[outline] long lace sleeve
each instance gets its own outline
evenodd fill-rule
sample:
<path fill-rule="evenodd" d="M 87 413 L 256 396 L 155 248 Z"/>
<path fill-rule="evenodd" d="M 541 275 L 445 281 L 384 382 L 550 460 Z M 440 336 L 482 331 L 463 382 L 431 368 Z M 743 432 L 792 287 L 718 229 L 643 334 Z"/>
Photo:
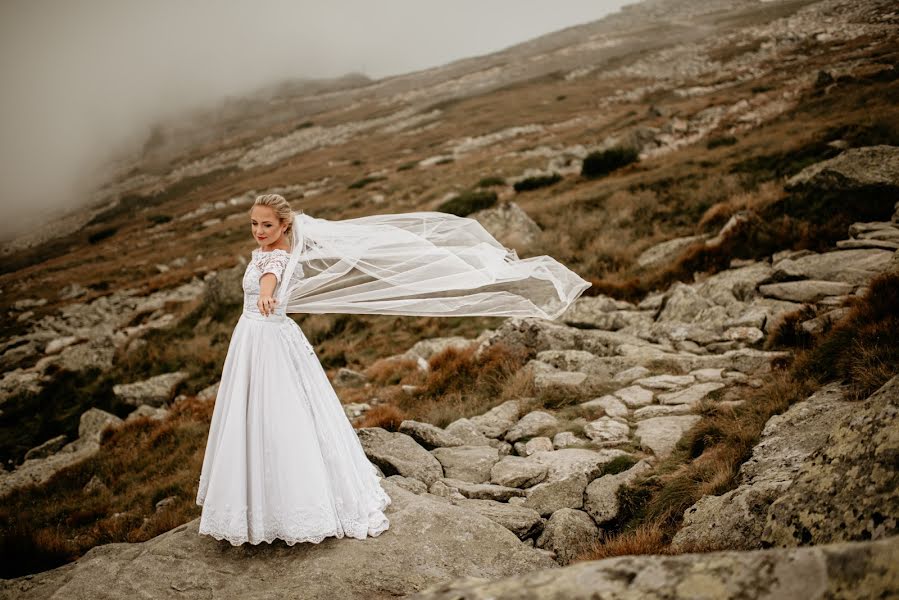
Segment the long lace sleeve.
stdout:
<path fill-rule="evenodd" d="M 290 255 L 285 250 L 274 250 L 270 252 L 261 253 L 260 266 L 260 277 L 266 273 L 273 273 L 279 283 L 281 281 L 285 268 L 289 260 Z"/>

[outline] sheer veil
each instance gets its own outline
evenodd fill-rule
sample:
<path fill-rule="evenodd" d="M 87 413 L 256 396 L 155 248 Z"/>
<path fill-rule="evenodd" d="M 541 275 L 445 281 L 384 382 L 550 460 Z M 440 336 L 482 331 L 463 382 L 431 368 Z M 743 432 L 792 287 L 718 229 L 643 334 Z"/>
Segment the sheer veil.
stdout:
<path fill-rule="evenodd" d="M 375 215 L 341 220 L 326 220 L 295 211 L 291 252 L 278 294 L 279 306 L 285 306 L 287 313 L 337 313 L 448 316 L 504 316 L 557 318 L 591 285 L 552 257 L 544 255 L 520 260 L 515 250 L 504 247 L 476 219 L 430 211 Z M 302 269 L 303 277 L 293 281 L 291 277 L 296 269 Z"/>

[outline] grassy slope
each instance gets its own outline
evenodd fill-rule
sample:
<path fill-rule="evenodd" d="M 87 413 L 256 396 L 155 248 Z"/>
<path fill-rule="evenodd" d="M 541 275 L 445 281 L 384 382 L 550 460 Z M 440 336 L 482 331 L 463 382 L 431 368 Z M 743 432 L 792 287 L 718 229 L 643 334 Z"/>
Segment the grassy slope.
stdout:
<path fill-rule="evenodd" d="M 494 162 L 498 148 L 489 148 L 427 170 L 397 168 L 409 161 L 443 153 L 445 140 L 523 124 L 557 122 L 595 111 L 595 99 L 631 82 L 547 79 L 444 105 L 439 126 L 408 138 L 373 133 L 351 146 L 319 149 L 278 164 L 241 173 L 225 172 L 188 182 L 154 202 L 152 211 L 143 214 L 134 208 L 109 215 L 77 235 L 70 252 L 54 257 L 31 256 L 16 273 L 0 274 L 0 288 L 19 281 L 16 297 L 48 297 L 48 305 L 36 309 L 39 318 L 60 308 L 52 291 L 77 280 L 95 297 L 127 284 L 148 291 L 178 285 L 197 272 L 228 267 L 249 250 L 248 232 L 230 221 L 198 231 L 193 223 L 172 223 L 173 243 L 151 248 L 137 236 L 147 225 L 147 214 L 176 216 L 202 203 L 278 183 L 316 180 L 328 175 L 343 184 L 294 206 L 328 217 L 354 216 L 371 210 L 366 198 L 375 191 L 386 195 L 379 212 L 430 209 L 448 192 L 468 189 L 487 176 L 514 176 L 526 167 L 544 167 L 545 160 L 511 156 Z M 688 256 L 672 269 L 645 273 L 635 266 L 634 257 L 651 244 L 670 237 L 714 230 L 729 213 L 746 206 L 783 207 L 780 179 L 829 154 L 827 141 L 841 137 L 856 146 L 874 143 L 899 143 L 897 82 L 874 77 L 843 82 L 826 94 L 805 96 L 796 109 L 736 139 L 735 144 L 710 148 L 700 144 L 629 167 L 597 181 L 570 175 L 554 186 L 520 194 L 515 199 L 545 229 L 537 246 L 520 250 L 522 256 L 550 253 L 596 283 L 595 289 L 633 298 L 676 279 L 691 278 L 694 268 L 720 269 L 731 256 L 753 256 L 753 244 L 729 248 L 721 257 Z M 22 573 L 69 561 L 100 542 L 144 540 L 200 514 L 193 500 L 211 406 L 191 398 L 163 423 L 139 420 L 106 437 L 103 451 L 91 460 L 58 473 L 46 486 L 18 490 L 0 508 L 7 573 Z M 452 353 L 435 358 L 435 373 L 429 381 L 416 380 L 411 372 L 385 373 L 375 359 L 404 349 L 416 340 L 439 335 L 473 335 L 500 320 L 314 315 L 298 319 L 328 368 L 371 366 L 378 383 L 375 392 L 390 400 L 390 408 L 379 407 L 367 423 L 394 427 L 403 416 L 443 423 L 529 391 L 527 380 L 514 372 L 525 359 L 513 349 L 493 359 L 492 367 Z M 664 539 L 678 510 L 700 492 L 725 489 L 768 414 L 781 410 L 806 388 L 790 388 L 739 431 L 728 430 L 729 415 L 709 414 L 722 433 L 694 440 L 671 467 L 672 479 L 647 484 L 640 506 L 621 530 L 655 520 Z M 114 371 L 102 376 L 107 381 L 129 381 L 189 363 L 195 366 L 184 392 L 195 392 L 218 377 L 235 313 L 225 310 L 215 318 L 189 305 L 178 328 L 150 335 L 150 348 L 132 356 L 119 356 Z M 659 125 L 663 120 L 647 113 L 647 103 L 617 105 L 587 129 L 512 139 L 500 147 L 504 154 L 542 144 L 596 144 L 606 136 L 634 125 Z M 773 239 L 765 249 L 822 245 L 844 222 L 816 224 L 815 213 L 795 214 L 783 229 L 763 232 Z M 693 99 L 660 94 L 650 100 L 676 111 L 693 112 L 707 105 L 732 103 L 755 88 L 781 86 L 783 74 L 775 71 L 768 79 Z M 841 48 L 815 47 L 821 66 L 851 54 L 862 60 L 896 61 L 895 51 L 888 56 L 862 39 Z M 186 244 L 206 258 L 161 274 L 152 266 L 182 256 Z M 399 382 L 424 385 L 426 402 L 410 402 L 397 391 Z M 355 190 L 347 186 L 380 167 L 389 169 L 388 178 Z M 80 490 L 97 473 L 109 488 L 93 498 L 84 496 Z M 154 501 L 176 494 L 176 504 L 157 514 Z M 316 118 L 317 123 L 339 122 L 347 116 L 339 111 Z M 115 232 L 93 244 L 87 238 L 110 228 Z M 358 392 L 346 391 L 343 400 L 366 400 Z M 10 335 L 19 326 L 5 323 L 2 334 Z M 792 236 L 796 229 L 812 231 L 805 238 Z M 722 456 L 718 464 L 707 460 L 715 451 Z M 495 378 L 488 382 L 477 379 L 485 372 Z M 685 481 L 701 485 L 684 491 Z"/>

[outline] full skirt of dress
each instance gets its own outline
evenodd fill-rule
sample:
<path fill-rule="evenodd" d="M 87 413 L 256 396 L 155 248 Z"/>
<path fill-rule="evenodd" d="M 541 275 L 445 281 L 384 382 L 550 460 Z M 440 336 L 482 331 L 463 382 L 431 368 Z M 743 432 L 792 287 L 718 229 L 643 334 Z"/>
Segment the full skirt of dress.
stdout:
<path fill-rule="evenodd" d="M 377 470 L 368 459 L 316 354 L 297 323 L 285 314 L 265 316 L 245 310 L 236 324 L 229 345 L 212 416 L 196 500 L 203 508 L 198 532 L 235 545 L 282 539 L 289 545 L 304 541 L 318 543 L 328 536 L 361 538 L 380 535 L 390 524 L 383 511 L 392 501 L 381 486 Z"/>

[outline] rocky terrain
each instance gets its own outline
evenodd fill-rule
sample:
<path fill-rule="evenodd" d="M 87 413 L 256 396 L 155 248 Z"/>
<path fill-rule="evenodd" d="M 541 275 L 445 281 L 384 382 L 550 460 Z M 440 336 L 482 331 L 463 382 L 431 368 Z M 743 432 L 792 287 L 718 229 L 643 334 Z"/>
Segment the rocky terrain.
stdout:
<path fill-rule="evenodd" d="M 704 460 L 696 431 L 716 415 L 764 409 L 751 405 L 798 352 L 783 339 L 825 340 L 884 277 L 899 277 L 899 146 L 887 143 L 853 144 L 841 139 L 775 183 L 788 205 L 822 212 L 825 199 L 856 203 L 852 219 L 834 235 L 803 248 L 769 243 L 738 253 L 735 242 L 756 228 L 764 205 L 732 210 L 713 230 L 693 231 L 644 244 L 632 259 L 640 275 L 663 272 L 694 256 L 726 255 L 725 265 L 666 282 L 636 299 L 601 293 L 582 296 L 558 321 L 510 318 L 468 336 L 449 331 L 379 357 L 380 364 L 409 365 L 427 375 L 433 358 L 453 348 L 484 356 L 499 345 L 526 349 L 530 393 L 494 403 L 487 410 L 440 425 L 411 417 L 383 427 L 363 424 L 386 404 L 366 369 L 343 366 L 332 371 L 335 388 L 354 394 L 344 407 L 392 499 L 389 531 L 369 540 L 329 539 L 317 544 L 230 547 L 198 536 L 196 517 L 146 541 L 99 544 L 69 564 L 3 581 L 0 594 L 12 598 L 259 596 L 261 586 L 284 597 L 547 598 L 637 597 L 860 598 L 899 596 L 897 429 L 899 375 L 887 358 L 881 386 L 859 398 L 851 382 L 832 379 L 767 419 L 747 455 L 677 514 L 662 556 L 639 551 L 597 561 L 593 554 L 641 519 L 638 490 L 655 489 L 685 465 Z M 149 211 L 166 201 L 166 190 L 209 175 L 246 172 L 243 189 L 255 184 L 256 170 L 303 156 L 344 170 L 352 161 L 329 153 L 363 140 L 405 138 L 398 147 L 382 141 L 380 164 L 348 199 L 347 171 L 322 172 L 300 184 L 265 189 L 317 206 L 323 214 L 434 207 L 460 191 L 438 181 L 440 165 L 502 163 L 508 186 L 539 174 L 577 175 L 589 151 L 626 145 L 638 150 L 641 163 L 661 165 L 711 137 L 759 131 L 804 100 L 832 92 L 839 78 L 873 73 L 891 86 L 894 68 L 836 50 L 861 38 L 895 66 L 898 12 L 878 2 L 695 2 L 658 0 L 633 5 L 602 21 L 568 29 L 492 55 L 379 82 L 349 81 L 326 91 L 268 100 L 270 134 L 246 139 L 200 140 L 207 153 L 156 175 L 145 170 L 113 182 L 81 223 L 127 213 L 128 198 L 147 199 Z M 31 294 L 4 307 L 12 324 L 1 344 L 0 410 L 22 413 L 23 389 L 35 397 L 54 391 L 60 372 L 113 372 L 120 357 L 152 350 L 152 333 L 175 330 L 196 301 L 227 305 L 238 291 L 244 263 L 211 265 L 198 258 L 151 253 L 151 246 L 185 233 L 178 224 L 191 224 L 210 240 L 223 240 L 257 190 L 220 200 L 181 202 L 149 229 L 151 240 L 135 249 L 146 269 L 136 284 L 104 291 L 72 262 L 69 273 L 83 275 L 49 297 Z M 67 408 L 78 431 L 33 441 L 0 475 L 0 495 L 46 484 L 104 450 L 103 436 L 145 416 L 164 424 L 195 398 L 213 400 L 215 379 L 196 382 L 186 366 L 115 383 L 107 391 L 111 405 Z M 441 127 L 455 101 L 484 98 L 484 105 L 552 75 L 554 86 L 611 83 L 618 90 L 596 97 L 593 110 L 451 136 Z M 509 246 L 546 244 L 541 209 L 521 199 L 470 213 Z M 712 100 L 666 117 L 665 106 L 651 104 L 664 125 L 639 123 L 607 134 L 594 144 L 578 140 L 610 120 L 606 111 L 657 97 Z M 424 206 L 389 183 L 397 165 L 417 177 L 403 185 L 415 191 L 433 176 Z M 30 270 L 36 241 L 19 240 L 5 251 Z M 314 116 L 314 123 L 277 133 L 278 115 Z M 731 87 L 766 80 L 748 98 L 731 94 Z M 97 475 L 81 490 L 88 497 L 107 484 Z M 178 497 L 168 494 L 154 503 L 157 514 Z M 414 399 L 423 386 L 403 384 L 401 393 Z M 140 160 L 161 162 L 164 143 Z M 236 116 L 217 113 L 215 122 L 225 129 Z M 6 289 L 26 289 L 7 276 L 0 284 Z M 826 57 L 811 51 L 815 44 L 830 44 Z M 72 245 L 79 239 L 64 227 L 58 231 Z M 44 264 L 60 268 L 65 258 L 50 256 Z"/>

